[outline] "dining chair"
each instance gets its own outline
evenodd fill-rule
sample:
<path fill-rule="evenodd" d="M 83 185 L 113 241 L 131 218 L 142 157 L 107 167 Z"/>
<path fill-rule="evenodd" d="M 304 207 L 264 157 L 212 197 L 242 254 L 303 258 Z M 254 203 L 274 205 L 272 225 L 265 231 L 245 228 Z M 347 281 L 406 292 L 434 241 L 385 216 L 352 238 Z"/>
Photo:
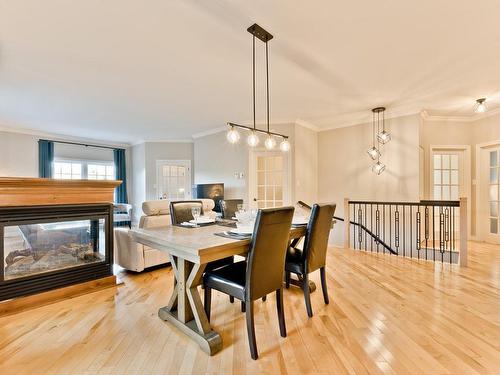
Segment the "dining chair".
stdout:
<path fill-rule="evenodd" d="M 243 199 L 226 199 L 221 201 L 222 215 L 223 219 L 230 219 L 234 217 L 235 217 L 235 213 L 237 212 L 237 207 L 239 204 L 243 204 Z"/>
<path fill-rule="evenodd" d="M 201 216 L 203 213 L 203 205 L 201 201 L 193 200 L 188 201 L 172 201 L 170 204 L 170 213 L 172 225 L 178 225 L 184 222 L 189 221 L 194 219 L 190 210 L 194 207 L 200 207 Z M 206 265 L 206 270 L 210 270 L 218 268 L 225 265 L 230 264 L 234 262 L 234 256 L 229 257 L 210 262 Z M 233 302 L 233 299 L 230 300 Z"/>
<path fill-rule="evenodd" d="M 307 228 L 302 250 L 294 247 L 289 247 L 286 255 L 285 268 L 285 282 L 286 288 L 289 288 L 291 272 L 302 278 L 303 289 L 307 313 L 309 317 L 313 316 L 310 297 L 309 282 L 309 274 L 319 269 L 320 271 L 322 289 L 325 304 L 329 304 L 329 300 L 327 288 L 325 271 L 326 261 L 326 255 L 328 244 L 329 235 L 336 206 L 335 204 L 314 204 L 311 213 Z"/>
<path fill-rule="evenodd" d="M 276 303 L 281 337 L 286 337 L 286 330 L 283 303 L 283 283 L 285 256 L 289 243 L 290 229 L 294 211 L 294 207 L 281 207 L 283 208 L 262 209 L 258 211 L 247 258 L 245 261 L 238 262 L 204 273 L 204 305 L 207 316 L 210 321 L 211 299 L 211 291 L 214 289 L 231 296 L 243 302 L 245 306 L 246 322 L 250 351 L 252 359 L 258 359 L 258 354 L 255 335 L 253 302 L 272 292 L 276 292 Z"/>
<path fill-rule="evenodd" d="M 170 202 L 170 212 L 171 220 L 173 225 L 178 225 L 184 222 L 187 222 L 194 219 L 191 210 L 195 207 L 200 207 L 200 215 L 203 215 L 203 204 L 201 201 L 193 200 L 188 201 L 174 201 Z"/>

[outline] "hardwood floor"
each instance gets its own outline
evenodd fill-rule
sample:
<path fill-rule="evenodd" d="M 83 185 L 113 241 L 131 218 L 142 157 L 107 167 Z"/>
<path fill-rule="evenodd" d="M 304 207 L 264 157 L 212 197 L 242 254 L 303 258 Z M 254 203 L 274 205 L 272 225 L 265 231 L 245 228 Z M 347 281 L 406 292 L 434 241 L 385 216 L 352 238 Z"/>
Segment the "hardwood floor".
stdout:
<path fill-rule="evenodd" d="M 330 304 L 324 305 L 321 289 L 312 294 L 313 318 L 308 319 L 301 291 L 296 288 L 284 291 L 284 299 L 288 338 L 280 338 L 274 296 L 256 303 L 256 333 L 260 359 L 252 361 L 248 349 L 244 317 L 238 303 L 229 304 L 227 296 L 214 292 L 212 299 L 212 325 L 222 334 L 224 350 L 210 358 L 184 335 L 157 317 L 158 308 L 166 304 L 172 285 L 171 269 L 161 269 L 141 274 L 121 274 L 126 284 L 115 289 L 108 289 L 18 314 L 0 318 L 0 373 L 4 375 L 15 374 L 238 374 L 268 373 L 375 374 L 500 374 L 500 246 L 471 243 L 469 267 L 465 269 L 458 266 L 332 248 L 328 255 L 327 276 Z M 319 285 L 319 271 L 311 277 Z"/>

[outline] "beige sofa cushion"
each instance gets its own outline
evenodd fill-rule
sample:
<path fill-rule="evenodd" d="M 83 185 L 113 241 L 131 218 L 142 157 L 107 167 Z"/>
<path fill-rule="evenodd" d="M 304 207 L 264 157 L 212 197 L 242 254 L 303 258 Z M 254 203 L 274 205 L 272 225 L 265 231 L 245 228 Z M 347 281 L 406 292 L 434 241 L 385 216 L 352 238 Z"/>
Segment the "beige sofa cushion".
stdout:
<path fill-rule="evenodd" d="M 161 215 L 170 215 L 170 200 L 153 200 L 151 201 L 146 201 L 142 203 L 142 209 L 144 213 L 146 216 Z"/>

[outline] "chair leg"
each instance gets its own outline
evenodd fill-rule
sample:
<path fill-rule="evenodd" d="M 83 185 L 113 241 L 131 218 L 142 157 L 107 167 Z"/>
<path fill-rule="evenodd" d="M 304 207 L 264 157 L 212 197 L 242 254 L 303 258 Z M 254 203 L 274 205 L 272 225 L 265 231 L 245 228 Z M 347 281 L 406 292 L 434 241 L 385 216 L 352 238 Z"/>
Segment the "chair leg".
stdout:
<path fill-rule="evenodd" d="M 241 301 L 241 311 L 242 313 L 246 312 L 246 306 L 244 301 Z"/>
<path fill-rule="evenodd" d="M 287 271 L 285 273 L 285 285 L 286 289 L 289 289 L 290 285 L 291 273 Z"/>
<path fill-rule="evenodd" d="M 207 316 L 208 321 L 210 322 L 211 308 L 211 288 L 207 287 L 205 287 L 204 290 L 204 306 L 205 312 Z"/>
<path fill-rule="evenodd" d="M 287 335 L 285 321 L 283 302 L 283 289 L 281 288 L 277 290 L 276 291 L 276 301 L 277 311 L 279 323 L 280 333 L 281 337 L 286 337 Z"/>
<path fill-rule="evenodd" d="M 326 280 L 325 267 L 321 267 L 320 270 L 321 282 L 324 300 L 325 304 L 329 304 L 329 298 L 328 293 Z"/>
<path fill-rule="evenodd" d="M 234 303 L 234 297 L 233 296 L 229 296 L 229 299 L 230 303 Z"/>
<path fill-rule="evenodd" d="M 306 307 L 307 313 L 309 317 L 312 317 L 313 315 L 311 304 L 310 295 L 309 283 L 308 276 L 309 275 L 305 274 L 302 281 L 303 285 L 303 289 Z"/>
<path fill-rule="evenodd" d="M 255 335 L 254 316 L 253 301 L 248 301 L 246 308 L 246 321 L 248 337 L 249 344 L 251 357 L 255 360 L 258 358 L 258 354 Z"/>
<path fill-rule="evenodd" d="M 267 295 L 265 295 L 262 297 L 262 301 L 265 302 L 267 299 Z"/>

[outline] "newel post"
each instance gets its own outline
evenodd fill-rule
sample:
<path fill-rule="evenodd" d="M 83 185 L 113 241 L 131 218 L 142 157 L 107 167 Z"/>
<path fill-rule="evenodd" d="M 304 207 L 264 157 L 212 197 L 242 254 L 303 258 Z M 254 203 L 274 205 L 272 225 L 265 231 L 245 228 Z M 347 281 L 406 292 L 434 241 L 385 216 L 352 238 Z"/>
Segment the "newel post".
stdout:
<path fill-rule="evenodd" d="M 350 215 L 349 198 L 345 198 L 344 201 L 344 248 L 350 248 L 350 227 Z"/>
<path fill-rule="evenodd" d="M 460 266 L 467 267 L 468 257 L 468 229 L 467 202 L 467 198 L 463 197 L 464 198 L 460 198 L 460 243 L 459 262 Z"/>

